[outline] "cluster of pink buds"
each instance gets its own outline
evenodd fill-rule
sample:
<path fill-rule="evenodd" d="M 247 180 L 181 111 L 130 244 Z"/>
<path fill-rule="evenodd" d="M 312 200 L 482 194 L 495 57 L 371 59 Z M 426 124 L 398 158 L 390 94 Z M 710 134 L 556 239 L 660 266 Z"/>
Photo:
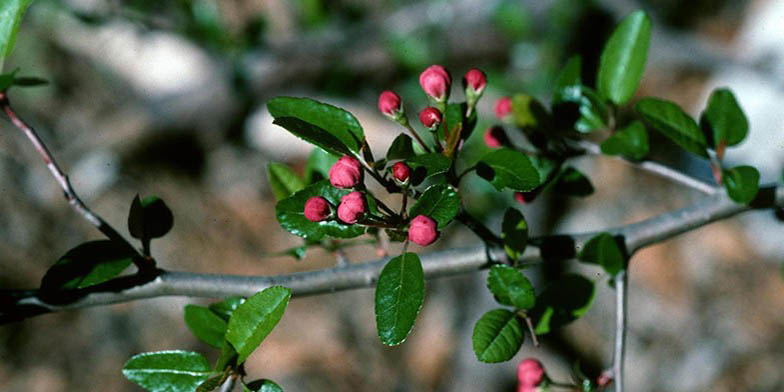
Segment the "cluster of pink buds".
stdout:
<path fill-rule="evenodd" d="M 517 392 L 542 392 L 546 390 L 549 380 L 542 364 L 537 360 L 533 358 L 527 358 L 520 362 L 517 369 L 518 383 Z"/>
<path fill-rule="evenodd" d="M 361 183 L 363 178 L 363 171 L 360 163 L 356 158 L 349 156 L 343 156 L 329 169 L 329 178 L 330 182 L 334 187 L 346 189 L 355 187 Z M 341 221 L 347 224 L 353 224 L 363 217 L 367 210 L 367 205 L 364 194 L 358 191 L 353 191 L 343 196 L 337 209 L 337 218 Z M 333 211 L 333 206 L 324 198 L 319 196 L 315 196 L 308 199 L 305 204 L 304 210 L 304 214 L 307 219 L 314 222 L 318 222 L 326 220 L 332 217 Z"/>

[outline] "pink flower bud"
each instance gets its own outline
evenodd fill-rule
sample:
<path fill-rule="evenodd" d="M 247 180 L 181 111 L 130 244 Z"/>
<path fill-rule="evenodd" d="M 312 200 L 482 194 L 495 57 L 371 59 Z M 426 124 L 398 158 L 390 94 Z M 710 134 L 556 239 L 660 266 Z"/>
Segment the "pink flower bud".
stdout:
<path fill-rule="evenodd" d="M 448 71 L 443 67 L 439 65 L 432 65 L 421 73 L 419 78 L 420 84 L 425 93 L 436 101 L 445 101 L 449 95 L 451 84 L 451 77 Z"/>
<path fill-rule="evenodd" d="M 508 97 L 503 97 L 497 100 L 495 104 L 494 110 L 497 117 L 502 120 L 512 112 L 512 103 L 511 98 L 507 96 Z"/>
<path fill-rule="evenodd" d="M 329 173 L 330 184 L 338 188 L 350 188 L 355 186 L 361 182 L 363 173 L 361 166 L 358 160 L 348 155 L 344 155 L 330 168 Z"/>
<path fill-rule="evenodd" d="M 598 376 L 596 382 L 598 386 L 603 388 L 606 387 L 613 382 L 612 372 L 609 370 L 605 370 Z"/>
<path fill-rule="evenodd" d="M 514 198 L 518 203 L 523 204 L 527 204 L 533 201 L 535 194 L 534 192 L 515 192 L 514 194 Z"/>
<path fill-rule="evenodd" d="M 338 217 L 342 222 L 350 224 L 356 223 L 359 218 L 366 212 L 366 204 L 364 196 L 360 191 L 354 191 L 343 196 L 337 210 Z"/>
<path fill-rule="evenodd" d="M 385 115 L 394 118 L 402 112 L 401 99 L 399 95 L 392 91 L 386 90 L 381 93 L 378 100 L 378 109 Z"/>
<path fill-rule="evenodd" d="M 540 385 L 546 379 L 545 371 L 542 364 L 538 360 L 531 358 L 527 358 L 520 362 L 517 369 L 518 381 L 518 389 L 525 387 L 532 388 Z"/>
<path fill-rule="evenodd" d="M 509 140 L 503 128 L 499 126 L 491 126 L 486 129 L 484 136 L 484 141 L 487 146 L 491 148 L 499 148 L 504 146 L 508 144 Z"/>
<path fill-rule="evenodd" d="M 431 218 L 424 215 L 419 215 L 411 220 L 408 237 L 410 241 L 422 246 L 427 246 L 433 243 L 437 238 L 439 234 L 437 230 L 437 223 Z"/>
<path fill-rule="evenodd" d="M 330 206 L 327 200 L 319 196 L 315 196 L 308 199 L 305 204 L 304 210 L 304 214 L 307 219 L 313 222 L 317 222 L 322 221 L 328 218 L 331 214 Z"/>
<path fill-rule="evenodd" d="M 422 125 L 429 129 L 433 129 L 437 127 L 441 123 L 443 118 L 441 112 L 437 109 L 433 107 L 427 107 L 421 111 L 419 115 L 419 118 Z"/>
<path fill-rule="evenodd" d="M 471 88 L 475 94 L 481 94 L 487 83 L 486 76 L 482 71 L 476 68 L 473 68 L 465 73 L 463 80 L 464 88 L 467 89 Z"/>
<path fill-rule="evenodd" d="M 404 183 L 408 180 L 410 173 L 410 169 L 404 162 L 398 162 L 393 165 L 392 170 L 393 176 L 398 182 Z"/>

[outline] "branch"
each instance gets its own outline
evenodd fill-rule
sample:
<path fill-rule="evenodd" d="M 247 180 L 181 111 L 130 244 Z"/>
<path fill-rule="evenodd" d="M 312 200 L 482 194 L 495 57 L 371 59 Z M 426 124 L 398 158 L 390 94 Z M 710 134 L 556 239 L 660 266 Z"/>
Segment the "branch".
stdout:
<path fill-rule="evenodd" d="M 624 384 L 624 364 L 626 335 L 628 291 L 628 275 L 627 270 L 623 270 L 616 275 L 614 279 L 616 294 L 616 322 L 615 339 L 613 361 L 613 378 L 615 386 L 615 392 L 623 392 Z"/>
<path fill-rule="evenodd" d="M 374 286 L 381 270 L 389 258 L 369 262 L 319 270 L 272 276 L 251 276 L 200 274 L 184 272 L 162 271 L 146 280 L 136 276 L 117 279 L 124 284 L 101 285 L 57 295 L 57 303 L 51 302 L 52 295 L 38 290 L 16 290 L 0 292 L 0 323 L 12 322 L 43 313 L 126 302 L 141 299 L 168 296 L 181 296 L 211 298 L 221 298 L 234 295 L 249 296 L 270 286 L 281 285 L 290 288 L 294 296 L 312 295 Z M 784 186 L 769 185 L 761 188 L 752 206 L 736 204 L 722 193 L 707 197 L 688 207 L 607 231 L 622 238 L 629 256 L 642 248 L 676 236 L 680 234 L 752 209 L 784 206 Z M 425 276 L 430 279 L 478 271 L 489 267 L 493 261 L 504 259 L 503 250 L 481 246 L 451 249 L 422 254 L 421 258 Z M 589 239 L 598 234 L 594 232 L 581 234 L 548 236 L 533 239 L 523 255 L 523 264 L 545 260 L 573 258 Z"/>

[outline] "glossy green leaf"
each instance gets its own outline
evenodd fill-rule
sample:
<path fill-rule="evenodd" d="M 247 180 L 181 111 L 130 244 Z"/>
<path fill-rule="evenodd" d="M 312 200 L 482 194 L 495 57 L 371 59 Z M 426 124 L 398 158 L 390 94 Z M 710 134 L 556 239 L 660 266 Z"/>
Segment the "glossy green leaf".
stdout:
<path fill-rule="evenodd" d="M 165 351 L 144 353 L 133 356 L 125 365 L 122 370 L 125 377 L 150 392 L 192 392 L 203 382 L 209 378 L 211 371 L 208 361 L 199 353 L 176 350 L 174 351 Z"/>
<path fill-rule="evenodd" d="M 553 102 L 557 105 L 561 105 L 564 103 L 571 103 L 576 106 L 577 110 L 576 121 L 573 126 L 576 131 L 583 133 L 588 133 L 607 128 L 606 124 L 608 113 L 606 105 L 593 89 L 580 85 L 570 85 L 557 90 L 553 97 Z"/>
<path fill-rule="evenodd" d="M 261 380 L 256 380 L 247 384 L 243 385 L 243 392 L 283 392 L 283 389 L 277 384 L 270 380 L 266 379 L 259 379 Z"/>
<path fill-rule="evenodd" d="M 708 104 L 700 119 L 700 124 L 702 128 L 707 134 L 712 147 L 716 148 L 723 143 L 726 146 L 733 146 L 738 144 L 745 139 L 748 132 L 748 121 L 743 111 L 731 90 L 725 88 L 721 88 L 713 91 L 709 99 Z"/>
<path fill-rule="evenodd" d="M 477 166 L 477 174 L 493 184 L 498 191 L 508 188 L 517 191 L 530 191 L 540 185 L 540 176 L 539 171 L 533 165 L 528 156 L 521 152 L 505 148 L 502 148 L 491 152 L 483 157 Z"/>
<path fill-rule="evenodd" d="M 619 130 L 605 140 L 600 146 L 603 153 L 609 155 L 621 155 L 634 160 L 641 160 L 649 153 L 649 146 L 648 135 L 643 123 L 639 121 L 634 121 L 625 127 Z"/>
<path fill-rule="evenodd" d="M 228 367 L 235 367 L 237 364 L 238 354 L 234 348 L 225 338 L 222 343 L 220 356 L 216 362 L 214 369 L 216 371 L 222 371 Z"/>
<path fill-rule="evenodd" d="M 131 236 L 138 239 L 145 239 L 158 238 L 163 236 L 169 232 L 173 226 L 173 216 L 172 212 L 163 200 L 155 196 L 148 196 L 141 200 L 137 194 L 132 202 L 128 219 L 128 226 Z"/>
<path fill-rule="evenodd" d="M 512 260 L 519 260 L 524 253 L 528 239 L 528 226 L 523 214 L 516 209 L 512 208 L 508 208 L 504 215 L 501 235 L 506 253 Z"/>
<path fill-rule="evenodd" d="M 103 283 L 117 276 L 132 264 L 136 252 L 126 244 L 109 240 L 98 240 L 84 243 L 70 250 L 55 263 L 46 273 L 42 279 L 41 286 L 43 290 L 79 289 Z"/>
<path fill-rule="evenodd" d="M 651 25 L 650 18 L 642 11 L 636 11 L 624 18 L 612 34 L 606 44 L 601 55 L 597 82 L 598 90 L 602 96 L 619 105 L 626 103 L 634 94 L 644 71 L 650 39 Z"/>
<path fill-rule="evenodd" d="M 594 192 L 594 188 L 588 178 L 583 173 L 572 167 L 564 167 L 558 175 L 553 186 L 553 191 L 558 194 L 572 196 L 584 197 L 590 195 Z"/>
<path fill-rule="evenodd" d="M 335 219 L 331 219 L 319 222 L 312 222 L 304 217 L 304 207 L 307 200 L 313 196 L 320 196 L 325 198 L 335 207 L 339 205 L 341 197 L 353 191 L 332 187 L 328 180 L 323 180 L 309 186 L 287 198 L 278 202 L 275 209 L 277 220 L 283 228 L 291 233 L 310 240 L 319 240 L 326 236 L 341 238 L 351 238 L 364 234 L 365 228 L 359 225 L 349 225 L 341 223 Z"/>
<path fill-rule="evenodd" d="M 306 163 L 305 172 L 305 184 L 311 184 L 329 178 L 329 174 L 328 173 L 330 169 L 339 158 L 339 156 L 330 153 L 318 147 L 314 147 L 310 154 Z"/>
<path fill-rule="evenodd" d="M 275 119 L 274 123 L 285 128 L 297 136 L 321 147 L 328 151 L 339 154 L 351 152 L 359 153 L 365 137 L 361 126 L 355 117 L 350 113 L 340 108 L 307 98 L 285 97 L 278 97 L 270 100 L 267 105 L 270 113 Z M 285 118 L 293 118 L 299 121 L 283 120 Z"/>
<path fill-rule="evenodd" d="M 386 157 L 388 161 L 397 160 L 405 160 L 411 158 L 414 154 L 413 145 L 413 141 L 411 137 L 404 133 L 400 133 L 394 140 L 389 148 L 387 152 Z"/>
<path fill-rule="evenodd" d="M 214 313 L 226 321 L 228 321 L 232 314 L 234 310 L 246 300 L 242 297 L 238 296 L 230 296 L 219 302 L 213 303 L 209 305 L 209 309 Z"/>
<path fill-rule="evenodd" d="M 580 275 L 574 274 L 567 274 L 549 284 L 543 292 L 537 297 L 535 307 L 530 313 L 535 321 L 535 333 L 544 334 L 569 323 L 583 316 L 588 310 L 593 302 L 595 294 L 595 287 L 592 281 Z"/>
<path fill-rule="evenodd" d="M 474 327 L 472 337 L 473 349 L 478 360 L 482 362 L 493 363 L 503 362 L 511 359 L 519 350 L 524 340 L 523 330 L 519 316 L 509 310 L 503 309 L 494 309 L 484 314 L 477 322 Z"/>
<path fill-rule="evenodd" d="M 535 303 L 535 294 L 533 286 L 524 274 L 519 270 L 513 267 L 506 265 L 493 265 L 488 274 L 487 285 L 497 302 L 503 305 L 513 306 L 516 309 L 526 310 L 532 308 Z"/>
<path fill-rule="evenodd" d="M 288 197 L 305 187 L 305 182 L 291 169 L 285 164 L 274 162 L 270 162 L 267 166 L 267 175 L 270 186 L 277 201 Z"/>
<path fill-rule="evenodd" d="M 687 151 L 703 157 L 708 158 L 707 149 L 707 142 L 702 132 L 693 119 L 676 104 L 672 102 L 655 98 L 643 98 L 636 105 L 637 112 L 657 130 Z"/>
<path fill-rule="evenodd" d="M 444 121 L 439 126 L 436 131 L 440 140 L 445 140 L 446 133 L 444 126 L 448 127 L 448 133 L 454 131 L 458 125 L 462 127 L 461 132 L 461 139 L 466 139 L 473 131 L 477 122 L 477 116 L 475 110 L 469 118 L 464 117 L 468 106 L 464 103 L 452 103 L 447 105 L 446 112 L 444 116 Z"/>
<path fill-rule="evenodd" d="M 608 233 L 602 233 L 590 239 L 585 245 L 578 255 L 579 260 L 585 262 L 600 265 L 609 274 L 613 276 L 625 268 L 626 264 L 626 260 L 623 252 L 613 236 Z"/>
<path fill-rule="evenodd" d="M 279 286 L 273 286 L 251 296 L 234 311 L 228 323 L 226 338 L 239 354 L 238 363 L 242 363 L 261 343 L 275 327 L 283 315 L 291 295 L 291 291 L 287 288 Z"/>
<path fill-rule="evenodd" d="M 0 70 L 1 72 L 3 62 L 12 52 L 22 17 L 32 1 L 33 0 L 4 0 L 0 2 Z"/>
<path fill-rule="evenodd" d="M 222 318 L 208 308 L 195 305 L 186 305 L 184 309 L 184 319 L 189 330 L 200 340 L 207 344 L 220 349 L 222 345 L 227 326 L 227 322 Z"/>
<path fill-rule="evenodd" d="M 756 168 L 750 166 L 739 166 L 723 171 L 722 182 L 732 200 L 741 204 L 748 204 L 755 198 L 758 192 L 760 175 Z"/>
<path fill-rule="evenodd" d="M 580 55 L 575 55 L 570 57 L 555 80 L 555 89 L 556 91 L 568 86 L 581 85 L 581 73 L 582 63 Z"/>
<path fill-rule="evenodd" d="M 391 346 L 397 345 L 403 342 L 409 334 L 413 327 L 424 301 L 424 276 L 422 266 L 419 257 L 414 253 L 405 253 L 390 260 L 382 270 L 379 276 L 375 292 L 375 308 L 377 331 L 380 339 L 383 344 Z"/>
<path fill-rule="evenodd" d="M 461 206 L 461 201 L 458 192 L 451 186 L 440 184 L 429 186 L 408 213 L 412 217 L 423 215 L 430 217 L 438 223 L 438 228 L 442 229 L 455 218 L 459 211 Z"/>
<path fill-rule="evenodd" d="M 225 380 L 224 374 L 221 374 L 210 378 L 201 383 L 196 389 L 195 392 L 210 392 L 216 390 Z"/>
<path fill-rule="evenodd" d="M 426 179 L 441 174 L 445 173 L 450 169 L 452 162 L 450 159 L 439 153 L 430 153 L 426 154 L 418 155 L 406 160 L 406 164 L 412 169 L 411 178 L 412 185 L 417 185 Z"/>

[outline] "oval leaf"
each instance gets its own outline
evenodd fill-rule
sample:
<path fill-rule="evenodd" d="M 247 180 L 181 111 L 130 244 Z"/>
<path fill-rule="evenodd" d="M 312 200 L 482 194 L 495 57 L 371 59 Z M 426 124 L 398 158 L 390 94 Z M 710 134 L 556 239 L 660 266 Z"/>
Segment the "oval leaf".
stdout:
<path fill-rule="evenodd" d="M 513 306 L 517 309 L 527 310 L 533 307 L 535 303 L 535 294 L 533 286 L 524 274 L 519 270 L 510 266 L 504 265 L 494 265 L 490 270 L 487 281 L 487 285 L 489 289 L 493 294 L 497 302 L 503 305 Z"/>
<path fill-rule="evenodd" d="M 21 19 L 32 0 L 3 0 L 0 4 L 0 70 L 2 70 L 3 60 L 10 55 L 13 49 L 16 37 Z"/>
<path fill-rule="evenodd" d="M 45 290 L 79 289 L 99 284 L 107 281 L 118 275 L 132 264 L 133 257 L 137 254 L 134 250 L 125 244 L 109 240 L 100 240 L 84 243 L 70 250 L 55 263 L 46 273 L 42 279 L 41 288 Z"/>
<path fill-rule="evenodd" d="M 231 296 L 226 298 L 222 301 L 214 303 L 209 305 L 209 309 L 214 313 L 223 319 L 228 321 L 232 314 L 234 310 L 246 300 L 242 297 L 238 296 Z"/>
<path fill-rule="evenodd" d="M 123 368 L 123 373 L 126 378 L 151 392 L 192 392 L 203 382 L 207 380 L 211 372 L 210 366 L 206 358 L 196 352 L 178 351 L 162 351 L 138 354 L 132 357 Z"/>
<path fill-rule="evenodd" d="M 687 114 L 676 104 L 665 100 L 654 98 L 643 98 L 636 105 L 636 109 L 640 115 L 656 129 L 687 151 L 708 159 L 707 149 L 707 142 L 702 132 L 693 119 Z"/>
<path fill-rule="evenodd" d="M 233 345 L 239 356 L 237 363 L 242 363 L 261 343 L 273 329 L 281 318 L 286 308 L 292 292 L 285 287 L 275 286 L 266 289 L 250 297 L 234 311 L 229 321 L 225 337 Z"/>
<path fill-rule="evenodd" d="M 731 199 L 736 202 L 742 204 L 747 204 L 754 200 L 758 192 L 760 175 L 756 168 L 749 166 L 738 166 L 723 172 L 722 181 Z"/>
<path fill-rule="evenodd" d="M 298 136 L 329 151 L 341 154 L 350 152 L 359 153 L 364 139 L 365 139 L 362 128 L 356 118 L 349 112 L 334 106 L 307 98 L 285 97 L 277 97 L 269 101 L 267 106 L 270 113 L 275 119 L 274 123 L 283 127 Z M 284 118 L 291 118 L 299 121 L 293 121 L 288 120 L 278 121 Z M 303 125 L 308 123 L 310 127 Z"/>
<path fill-rule="evenodd" d="M 594 192 L 594 188 L 588 178 L 583 173 L 572 167 L 566 167 L 558 174 L 552 190 L 558 194 L 572 196 L 584 197 L 590 195 Z"/>
<path fill-rule="evenodd" d="M 220 349 L 222 346 L 227 326 L 227 322 L 208 308 L 195 305 L 186 305 L 184 311 L 184 319 L 189 330 L 199 339 L 207 344 Z"/>
<path fill-rule="evenodd" d="M 413 217 L 420 215 L 425 215 L 435 220 L 438 224 L 440 230 L 453 220 L 458 213 L 461 205 L 460 197 L 455 189 L 449 185 L 438 184 L 429 187 L 420 197 L 417 202 L 411 209 L 409 215 Z"/>
<path fill-rule="evenodd" d="M 533 165 L 527 155 L 521 152 L 505 148 L 494 151 L 484 156 L 479 163 L 477 169 L 478 174 L 493 184 L 498 191 L 508 188 L 517 191 L 530 191 L 540 185 L 540 176 L 539 172 Z"/>
<path fill-rule="evenodd" d="M 305 169 L 305 180 L 306 184 L 311 184 L 329 178 L 329 174 L 328 173 L 330 169 L 339 158 L 339 157 L 324 150 L 316 146 L 312 151 L 308 158 Z"/>
<path fill-rule="evenodd" d="M 523 330 L 518 316 L 514 313 L 505 309 L 495 309 L 484 314 L 477 322 L 474 327 L 472 336 L 473 348 L 477 358 L 480 362 L 494 363 L 506 361 L 512 358 L 519 350 L 524 340 Z"/>
<path fill-rule="evenodd" d="M 732 92 L 726 88 L 721 88 L 713 91 L 709 99 L 707 107 L 700 119 L 700 124 L 711 140 L 711 145 L 715 148 L 723 144 L 725 146 L 733 146 L 739 144 L 746 136 L 748 132 L 748 121 L 743 111 Z"/>
<path fill-rule="evenodd" d="M 639 121 L 635 121 L 616 132 L 606 139 L 600 146 L 602 153 L 609 155 L 621 155 L 636 160 L 641 160 L 649 153 L 649 146 L 648 135 L 643 123 Z"/>
<path fill-rule="evenodd" d="M 390 260 L 384 267 L 379 276 L 375 292 L 375 310 L 378 335 L 383 344 L 393 346 L 402 343 L 406 338 L 412 329 L 423 303 L 424 297 L 424 276 L 422 266 L 419 257 L 414 253 L 405 253 Z"/>
<path fill-rule="evenodd" d="M 290 196 L 294 193 L 304 188 L 306 183 L 292 170 L 284 164 L 275 162 L 270 162 L 267 166 L 267 175 L 270 186 L 276 200 L 280 200 Z"/>
<path fill-rule="evenodd" d="M 137 194 L 131 205 L 128 221 L 128 226 L 130 234 L 135 238 L 140 239 L 160 238 L 169 232 L 173 226 L 173 214 L 163 200 L 155 196 L 148 196 L 141 200 Z"/>
<path fill-rule="evenodd" d="M 277 384 L 270 380 L 266 379 L 259 379 L 261 380 L 256 380 L 244 385 L 243 386 L 243 392 L 283 392 L 283 389 Z"/>
<path fill-rule="evenodd" d="M 502 226 L 502 231 L 501 236 L 507 255 L 514 260 L 519 260 L 522 256 L 527 245 L 528 235 L 528 226 L 523 214 L 514 208 L 510 208 L 505 211 Z"/>
<path fill-rule="evenodd" d="M 412 138 L 404 133 L 402 133 L 396 137 L 390 146 L 387 152 L 386 157 L 388 161 L 397 160 L 403 160 L 411 158 L 414 154 Z"/>
<path fill-rule="evenodd" d="M 340 238 L 352 238 L 363 234 L 366 230 L 360 225 L 349 225 L 341 223 L 335 219 L 318 222 L 313 222 L 304 217 L 304 207 L 307 200 L 313 196 L 320 196 L 325 198 L 334 206 L 339 205 L 341 197 L 351 192 L 351 190 L 339 189 L 331 186 L 328 180 L 323 180 L 309 186 L 287 198 L 278 202 L 275 209 L 277 220 L 283 228 L 291 233 L 310 240 L 321 240 L 325 235 Z"/>
<path fill-rule="evenodd" d="M 637 11 L 625 17 L 609 38 L 601 54 L 597 83 L 600 94 L 616 104 L 620 105 L 628 102 L 636 90 L 644 70 L 650 40 L 651 24 L 650 19 L 644 11 Z"/>
<path fill-rule="evenodd" d="M 578 255 L 579 260 L 585 262 L 600 265 L 609 274 L 613 276 L 626 267 L 626 260 L 623 252 L 613 236 L 608 233 L 601 233 L 588 241 Z"/>
<path fill-rule="evenodd" d="M 430 153 L 416 156 L 406 160 L 406 164 L 412 169 L 411 178 L 412 185 L 417 185 L 426 179 L 447 172 L 451 166 L 452 162 L 450 159 L 439 153 Z"/>
<path fill-rule="evenodd" d="M 535 334 L 544 334 L 569 323 L 581 317 L 587 312 L 593 302 L 595 291 L 594 282 L 580 275 L 574 274 L 568 274 L 550 283 L 547 287 L 536 299 L 536 305 L 530 314 L 536 321 Z"/>

